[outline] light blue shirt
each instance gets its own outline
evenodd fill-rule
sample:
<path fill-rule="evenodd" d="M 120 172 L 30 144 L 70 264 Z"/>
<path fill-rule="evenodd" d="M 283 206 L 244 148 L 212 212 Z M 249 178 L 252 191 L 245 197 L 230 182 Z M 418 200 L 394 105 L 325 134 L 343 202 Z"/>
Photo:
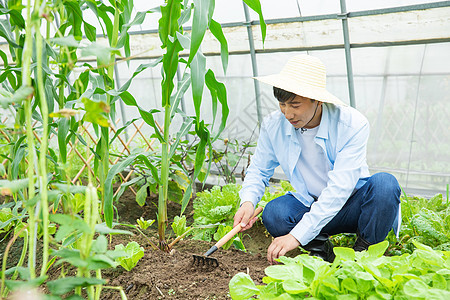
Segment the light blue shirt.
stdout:
<path fill-rule="evenodd" d="M 261 127 L 257 146 L 240 192 L 241 203 L 248 201 L 252 202 L 255 208 L 263 195 L 266 186 L 269 186 L 269 179 L 273 176 L 275 168 L 280 166 L 296 191 L 293 195 L 305 206 L 310 207 L 310 211 L 304 215 L 300 222 L 289 232 L 304 246 L 317 236 L 325 225 L 339 212 L 353 192 L 361 187 L 370 175 L 366 161 L 366 148 L 370 130 L 368 121 L 361 113 L 350 107 L 333 105 L 324 102 L 321 120 L 317 134 L 314 140 L 323 150 L 330 167 L 327 184 L 316 201 L 309 193 L 297 163 L 302 149 L 295 133 L 295 129 L 280 111 L 275 111 L 265 118 Z"/>

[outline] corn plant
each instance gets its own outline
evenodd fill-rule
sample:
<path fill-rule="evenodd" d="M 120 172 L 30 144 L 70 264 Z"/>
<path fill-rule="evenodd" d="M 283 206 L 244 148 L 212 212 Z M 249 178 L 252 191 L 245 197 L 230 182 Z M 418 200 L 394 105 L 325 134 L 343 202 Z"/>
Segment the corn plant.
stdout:
<path fill-rule="evenodd" d="M 160 111 L 154 110 L 148 112 L 141 109 L 133 97 L 122 90 L 123 99 L 126 104 L 138 107 L 140 114 L 147 123 L 153 127 L 161 145 L 161 170 L 156 180 L 159 186 L 158 217 L 159 247 L 164 250 L 168 250 L 165 238 L 165 230 L 167 226 L 167 207 L 169 170 L 172 158 L 178 145 L 182 139 L 193 127 L 200 140 L 197 148 L 194 166 L 194 171 L 191 177 L 191 183 L 185 192 L 182 202 L 181 214 L 182 214 L 190 199 L 193 183 L 200 173 L 201 169 L 206 157 L 205 153 L 208 146 L 211 151 L 211 144 L 224 129 L 229 111 L 225 86 L 216 79 L 212 70 L 206 70 L 206 58 L 201 51 L 201 43 L 208 27 L 221 44 L 221 55 L 223 68 L 225 73 L 228 62 L 228 53 L 227 42 L 220 25 L 212 18 L 215 5 L 215 0 L 196 0 L 192 1 L 168 0 L 160 9 L 161 15 L 159 22 L 159 34 L 164 52 L 163 58 L 155 63 L 162 63 L 162 94 L 161 105 L 163 109 L 164 119 L 163 133 L 159 130 L 154 121 L 154 114 Z M 175 143 L 169 144 L 171 124 L 176 114 L 183 113 L 179 110 L 180 100 L 190 85 L 191 87 L 195 116 L 184 116 L 184 121 L 177 133 Z M 215 135 L 211 133 L 214 123 L 210 129 L 200 115 L 204 85 L 209 89 L 213 103 L 212 115 L 215 121 L 219 101 L 221 105 L 221 122 Z M 263 20 L 259 0 L 243 0 L 248 5 L 260 15 L 262 35 L 265 39 L 265 24 Z M 193 15 L 192 28 L 189 34 L 184 31 L 183 26 Z M 182 71 L 181 79 L 175 89 L 174 78 L 179 67 Z M 183 49 L 189 49 L 189 55 L 186 59 L 181 58 L 179 54 Z M 146 66 L 141 66 L 134 74 L 141 72 Z M 107 221 L 111 224 L 112 220 Z"/>

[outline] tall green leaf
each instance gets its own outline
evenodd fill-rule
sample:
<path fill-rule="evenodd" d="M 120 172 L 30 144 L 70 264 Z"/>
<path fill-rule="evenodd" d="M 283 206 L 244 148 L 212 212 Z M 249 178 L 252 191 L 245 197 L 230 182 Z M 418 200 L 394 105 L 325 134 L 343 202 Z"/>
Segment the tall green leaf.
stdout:
<path fill-rule="evenodd" d="M 227 95 L 226 88 L 224 84 L 217 81 L 212 70 L 209 69 L 205 76 L 206 85 L 210 91 L 213 103 L 213 108 L 218 105 L 216 103 L 218 99 L 221 104 L 222 110 L 221 117 L 222 115 L 221 123 L 218 131 L 215 136 L 214 140 L 216 140 L 224 129 L 226 124 L 227 118 L 229 114 L 229 109 L 227 99 Z M 214 120 L 216 115 L 216 111 L 213 111 Z"/>
<path fill-rule="evenodd" d="M 200 111 L 204 87 L 205 83 L 206 63 L 206 58 L 201 52 L 197 52 L 191 64 L 191 70 L 192 90 L 195 112 L 199 121 L 200 118 Z"/>
<path fill-rule="evenodd" d="M 108 227 L 112 228 L 113 216 L 113 180 L 116 175 L 121 172 L 132 163 L 135 158 L 136 158 L 137 154 L 132 154 L 124 160 L 112 166 L 107 175 L 105 182 L 105 190 L 104 205 L 104 209 L 105 221 Z"/>
<path fill-rule="evenodd" d="M 223 32 L 221 25 L 217 22 L 213 20 L 211 20 L 209 26 L 209 28 L 211 32 L 217 39 L 220 43 L 221 47 L 221 57 L 224 74 L 226 74 L 228 63 L 228 54 L 229 56 L 228 48 L 228 44 Z"/>
<path fill-rule="evenodd" d="M 262 39 L 263 43 L 264 43 L 266 35 L 266 24 L 263 17 L 260 1 L 258 0 L 243 0 L 247 5 L 259 15 L 260 26 L 262 35 Z"/>
<path fill-rule="evenodd" d="M 159 21 L 159 27 L 158 31 L 163 48 L 167 47 L 167 43 L 170 36 L 174 37 L 177 30 L 178 32 L 178 19 L 181 14 L 181 0 L 168 0 L 165 6 L 161 6 L 161 12 L 162 16 Z"/>
<path fill-rule="evenodd" d="M 196 55 L 205 34 L 207 28 L 209 11 L 210 0 L 194 0 L 194 12 L 192 25 L 190 55 L 189 53 L 188 65 L 193 61 Z"/>

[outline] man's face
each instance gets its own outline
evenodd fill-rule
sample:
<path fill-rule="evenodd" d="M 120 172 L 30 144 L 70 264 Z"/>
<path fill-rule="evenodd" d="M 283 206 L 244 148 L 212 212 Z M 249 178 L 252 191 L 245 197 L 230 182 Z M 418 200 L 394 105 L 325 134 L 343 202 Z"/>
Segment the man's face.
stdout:
<path fill-rule="evenodd" d="M 296 97 L 292 99 L 285 102 L 279 102 L 279 104 L 281 111 L 289 122 L 296 128 L 314 128 L 320 124 L 321 112 L 321 103 L 317 101 L 312 101 L 308 98 L 296 95 Z M 319 105 L 315 115 L 314 114 L 317 105 Z"/>

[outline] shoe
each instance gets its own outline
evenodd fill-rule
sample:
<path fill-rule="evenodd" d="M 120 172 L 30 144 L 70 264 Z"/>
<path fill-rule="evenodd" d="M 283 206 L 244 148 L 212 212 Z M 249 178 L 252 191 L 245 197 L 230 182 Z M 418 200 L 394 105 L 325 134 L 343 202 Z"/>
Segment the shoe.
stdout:
<path fill-rule="evenodd" d="M 359 235 L 359 232 L 357 235 L 357 238 L 353 247 L 354 250 L 357 251 L 364 251 L 368 249 L 372 244 L 370 243 Z"/>
<path fill-rule="evenodd" d="M 312 256 L 320 257 L 321 258 L 325 261 L 332 263 L 335 259 L 335 255 L 333 251 L 333 245 L 326 234 L 319 234 L 316 238 L 311 241 L 306 245 L 301 247 L 307 251 L 309 251 L 309 255 Z"/>

